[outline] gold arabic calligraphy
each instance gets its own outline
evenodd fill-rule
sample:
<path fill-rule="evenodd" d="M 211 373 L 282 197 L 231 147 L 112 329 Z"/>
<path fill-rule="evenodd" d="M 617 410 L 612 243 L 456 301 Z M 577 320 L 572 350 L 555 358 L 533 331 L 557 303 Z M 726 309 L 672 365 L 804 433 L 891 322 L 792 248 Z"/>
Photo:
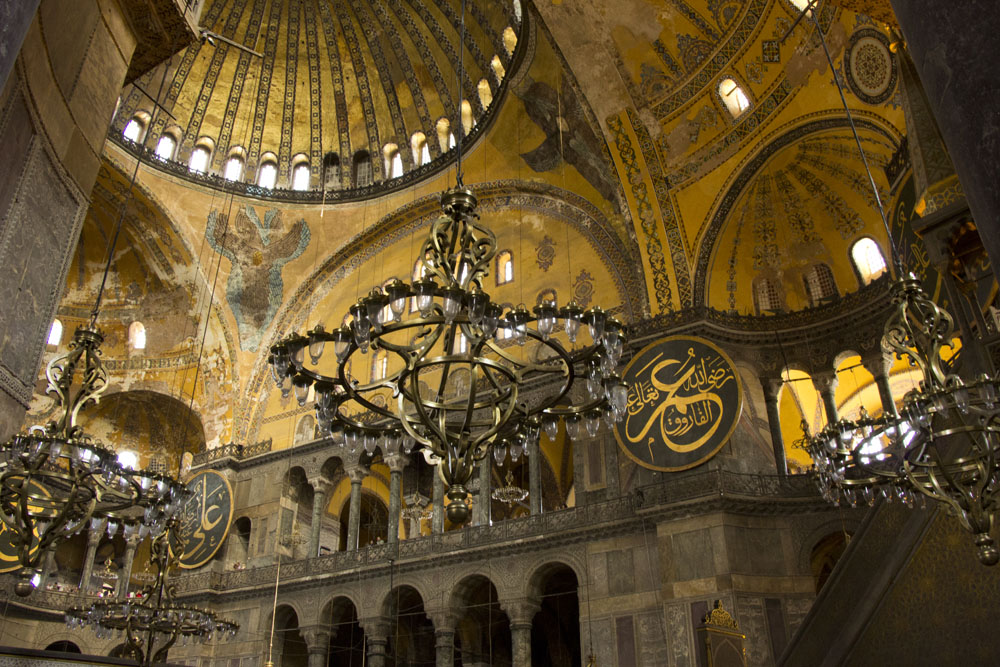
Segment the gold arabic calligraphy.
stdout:
<path fill-rule="evenodd" d="M 630 386 L 624 431 L 629 442 L 638 444 L 644 442 L 649 450 L 650 460 L 654 459 L 653 448 L 656 438 L 649 433 L 657 426 L 661 437 L 668 448 L 679 453 L 691 452 L 701 447 L 713 437 L 722 422 L 725 405 L 720 392 L 728 383 L 736 381 L 733 371 L 720 357 L 708 358 L 698 356 L 692 346 L 684 359 L 665 358 L 662 351 L 634 374 L 640 378 Z M 633 427 L 633 417 L 642 424 L 637 433 Z M 648 409 L 653 406 L 652 414 Z"/>
<path fill-rule="evenodd" d="M 185 560 L 198 553 L 203 547 L 210 531 L 216 527 L 225 516 L 225 511 L 221 504 L 211 504 L 214 500 L 225 501 L 226 489 L 221 486 L 209 493 L 204 476 L 199 482 L 200 492 L 196 492 L 185 508 L 184 522 L 187 528 L 184 532 L 191 536 L 180 560 Z M 214 539 L 209 542 L 209 548 L 215 545 Z"/>

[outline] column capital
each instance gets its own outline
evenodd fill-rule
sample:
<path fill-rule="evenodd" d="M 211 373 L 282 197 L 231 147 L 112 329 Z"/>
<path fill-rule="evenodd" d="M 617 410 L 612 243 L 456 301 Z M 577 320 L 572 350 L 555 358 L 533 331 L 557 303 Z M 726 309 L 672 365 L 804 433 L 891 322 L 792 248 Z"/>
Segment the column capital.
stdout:
<path fill-rule="evenodd" d="M 410 458 L 408 455 L 402 452 L 395 452 L 383 456 L 383 461 L 389 468 L 391 472 L 401 473 L 409 462 Z"/>
<path fill-rule="evenodd" d="M 87 537 L 88 547 L 92 547 L 96 548 L 105 535 L 105 530 L 95 531 L 92 530 L 87 533 Z"/>
<path fill-rule="evenodd" d="M 863 367 L 875 377 L 886 376 L 891 365 L 891 357 L 885 350 L 880 350 L 876 353 L 861 358 L 861 363 Z"/>
<path fill-rule="evenodd" d="M 825 391 L 835 391 L 838 380 L 836 371 L 830 370 L 817 372 L 811 374 L 812 381 L 816 389 L 821 393 Z"/>
<path fill-rule="evenodd" d="M 777 401 L 778 395 L 784 383 L 783 379 L 780 377 L 761 377 L 760 382 L 763 390 L 765 401 Z"/>
<path fill-rule="evenodd" d="M 333 481 L 321 475 L 307 480 L 312 487 L 315 494 L 322 495 L 328 495 L 332 492 L 335 485 Z"/>
<path fill-rule="evenodd" d="M 434 626 L 436 635 L 440 633 L 447 633 L 454 634 L 458 620 L 455 614 L 449 610 L 425 610 L 426 615 L 430 618 Z"/>
<path fill-rule="evenodd" d="M 352 463 L 345 465 L 344 469 L 346 474 L 350 480 L 351 484 L 361 484 L 363 480 L 368 474 L 368 469 L 359 463 Z"/>
<path fill-rule="evenodd" d="M 537 601 L 527 598 L 519 600 L 509 601 L 500 603 L 501 607 L 508 615 L 512 629 L 516 627 L 530 627 L 535 615 L 540 609 L 540 605 Z"/>
<path fill-rule="evenodd" d="M 299 628 L 299 632 L 306 644 L 308 653 L 312 654 L 319 653 L 325 654 L 329 649 L 329 644 L 331 636 L 331 629 L 325 626 L 315 625 L 317 626 L 307 626 Z"/>
<path fill-rule="evenodd" d="M 369 642 L 382 642 L 387 641 L 392 629 L 392 624 L 389 618 L 381 616 L 365 618 L 359 619 L 359 625 L 363 628 L 365 635 Z"/>

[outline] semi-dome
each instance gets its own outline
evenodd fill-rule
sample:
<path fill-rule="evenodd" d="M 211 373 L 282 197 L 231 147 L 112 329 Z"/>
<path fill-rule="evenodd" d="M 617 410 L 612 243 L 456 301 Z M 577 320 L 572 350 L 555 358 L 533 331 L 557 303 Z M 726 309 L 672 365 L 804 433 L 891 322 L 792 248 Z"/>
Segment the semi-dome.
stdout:
<path fill-rule="evenodd" d="M 356 3 L 336 0 L 216 0 L 202 11 L 202 39 L 124 88 L 110 138 L 133 150 L 143 145 L 158 166 L 183 176 L 245 190 L 251 195 L 303 201 L 356 199 L 407 185 L 452 162 L 459 123 L 468 139 L 473 139 L 490 118 L 504 92 L 507 72 L 512 69 L 523 24 L 519 2 L 466 3 L 464 42 L 461 37 L 462 4 L 457 0 L 384 0 Z M 460 62 L 462 71 L 461 102 L 458 93 Z M 154 96 L 163 107 L 155 112 Z"/>

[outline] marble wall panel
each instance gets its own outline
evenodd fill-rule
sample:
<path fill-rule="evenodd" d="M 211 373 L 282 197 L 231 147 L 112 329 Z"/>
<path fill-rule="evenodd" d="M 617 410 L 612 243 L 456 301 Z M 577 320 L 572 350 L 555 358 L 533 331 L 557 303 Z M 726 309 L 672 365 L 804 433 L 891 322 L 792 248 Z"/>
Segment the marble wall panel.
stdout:
<path fill-rule="evenodd" d="M 672 539 L 673 561 L 677 581 L 685 581 L 715 576 L 714 555 L 711 537 L 708 529 L 704 529 L 675 534 Z"/>
<path fill-rule="evenodd" d="M 637 667 L 636 654 L 635 625 L 633 616 L 632 615 L 615 618 L 618 663 L 618 667 Z"/>
<path fill-rule="evenodd" d="M 740 626 L 740 630 L 746 635 L 745 645 L 747 657 L 747 663 L 749 667 L 767 667 L 774 664 L 774 659 L 771 654 L 770 641 L 767 631 L 764 608 L 764 601 L 761 597 L 737 595 L 735 614 L 733 614 Z"/>
<path fill-rule="evenodd" d="M 636 615 L 636 622 L 638 630 L 638 643 L 639 663 L 642 667 L 661 666 L 665 667 L 668 663 L 668 656 L 663 613 L 657 610 L 643 613 Z"/>
<path fill-rule="evenodd" d="M 627 549 L 607 553 L 608 565 L 609 593 L 615 595 L 632 593 L 636 590 L 635 571 L 633 565 L 633 549 Z"/>
<path fill-rule="evenodd" d="M 691 626 L 687 603 L 675 604 L 665 605 L 664 609 L 669 665 L 673 667 L 694 667 L 695 663 L 692 643 Z"/>

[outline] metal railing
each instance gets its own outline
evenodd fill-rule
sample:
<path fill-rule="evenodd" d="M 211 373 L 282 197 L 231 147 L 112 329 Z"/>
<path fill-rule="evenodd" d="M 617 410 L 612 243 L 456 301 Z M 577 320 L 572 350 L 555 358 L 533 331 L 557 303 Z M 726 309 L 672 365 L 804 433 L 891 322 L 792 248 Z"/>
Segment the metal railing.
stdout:
<path fill-rule="evenodd" d="M 232 443 L 198 453 L 193 456 L 192 467 L 197 467 L 215 461 L 227 459 L 243 460 L 271 452 L 272 446 L 272 438 L 250 445 L 244 445 Z"/>

